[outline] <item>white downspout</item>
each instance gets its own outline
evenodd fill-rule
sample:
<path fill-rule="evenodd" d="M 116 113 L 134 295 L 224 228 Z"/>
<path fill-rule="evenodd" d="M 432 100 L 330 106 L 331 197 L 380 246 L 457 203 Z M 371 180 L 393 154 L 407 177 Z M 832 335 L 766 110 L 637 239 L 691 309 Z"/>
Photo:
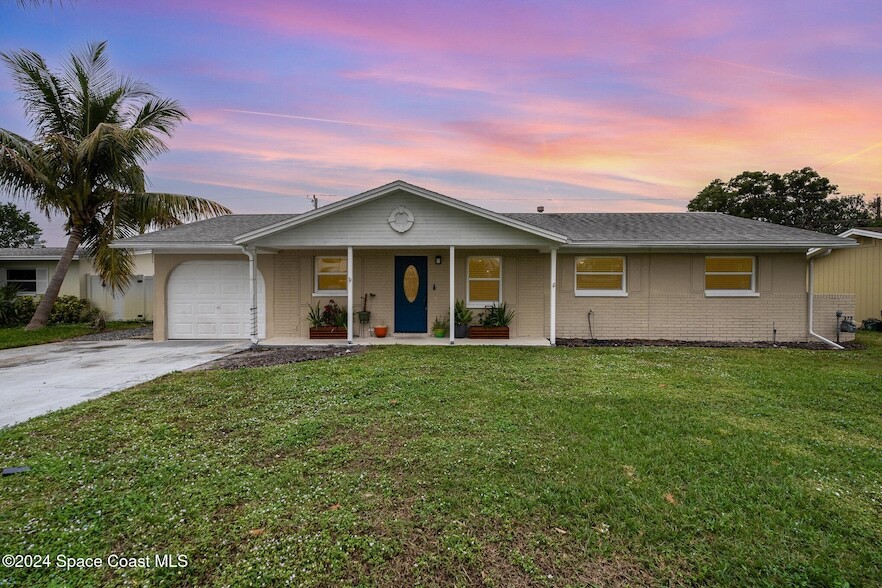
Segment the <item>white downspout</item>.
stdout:
<path fill-rule="evenodd" d="M 824 253 L 816 256 L 810 257 L 809 261 L 808 292 L 808 332 L 810 336 L 814 337 L 836 349 L 842 350 L 844 347 L 819 335 L 813 331 L 813 309 L 814 287 L 814 276 L 813 265 L 815 257 L 823 257 L 830 254 L 832 250 L 828 248 Z"/>
<path fill-rule="evenodd" d="M 549 341 L 552 346 L 556 346 L 556 285 L 557 263 L 557 248 L 552 248 L 550 252 L 550 334 Z"/>
<path fill-rule="evenodd" d="M 353 342 L 353 269 L 354 265 L 353 260 L 353 247 L 349 246 L 347 250 L 347 333 L 348 342 L 351 346 Z"/>
<path fill-rule="evenodd" d="M 244 254 L 248 257 L 249 263 L 249 284 L 251 304 L 250 312 L 251 318 L 250 340 L 253 347 L 258 344 L 258 323 L 259 319 L 258 315 L 257 302 L 256 273 L 256 256 L 254 251 L 243 245 L 241 247 Z"/>
<path fill-rule="evenodd" d="M 450 244 L 449 253 L 449 322 L 449 328 L 450 344 L 455 345 L 455 293 L 454 289 L 455 271 L 454 267 L 455 265 L 455 247 Z"/>

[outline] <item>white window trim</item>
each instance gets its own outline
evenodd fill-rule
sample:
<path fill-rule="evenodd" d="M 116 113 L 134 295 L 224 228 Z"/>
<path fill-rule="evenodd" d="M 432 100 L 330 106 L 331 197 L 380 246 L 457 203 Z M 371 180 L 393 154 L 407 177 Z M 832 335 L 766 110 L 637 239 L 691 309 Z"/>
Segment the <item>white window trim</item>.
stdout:
<path fill-rule="evenodd" d="M 48 269 L 37 267 L 16 267 L 3 269 L 2 278 L 2 285 L 6 285 L 9 283 L 35 282 L 35 291 L 31 292 L 27 291 L 18 291 L 17 296 L 39 296 L 45 294 L 48 284 Z M 35 280 L 8 280 L 8 270 L 35 270 Z"/>
<path fill-rule="evenodd" d="M 348 260 L 348 256 L 344 253 L 343 255 L 318 255 L 313 257 L 313 268 L 314 284 L 312 296 L 315 297 L 342 296 L 344 297 L 348 295 L 348 291 L 346 289 L 338 290 L 319 290 L 318 285 L 319 272 L 318 271 L 318 259 L 328 257 L 341 257 Z M 326 272 L 322 275 L 340 275 L 347 276 L 347 272 Z"/>
<path fill-rule="evenodd" d="M 574 258 L 574 288 L 575 296 L 580 297 L 627 297 L 627 256 L 611 256 L 581 255 Z M 622 288 L 617 290 L 580 289 L 577 287 L 578 281 L 578 275 L 622 275 Z M 578 261 L 583 258 L 621 259 L 623 263 L 621 272 L 578 272 Z"/>
<path fill-rule="evenodd" d="M 705 297 L 759 297 L 760 295 L 756 290 L 757 271 L 758 263 L 756 256 L 734 255 L 727 256 L 705 256 L 705 267 L 707 259 L 717 259 L 748 258 L 752 259 L 752 270 L 749 275 L 751 276 L 751 286 L 750 290 L 739 290 L 723 289 L 713 290 L 705 289 Z M 707 272 L 706 268 L 703 274 L 704 278 L 708 275 L 747 275 L 747 272 Z"/>
<path fill-rule="evenodd" d="M 501 255 L 476 255 L 467 257 L 466 264 L 466 304 L 467 308 L 480 309 L 491 308 L 494 304 L 499 305 L 502 301 L 502 286 L 503 264 L 503 259 Z M 499 278 L 471 278 L 469 272 L 470 260 L 473 258 L 495 258 L 499 259 Z M 470 297 L 470 281 L 498 281 L 498 299 L 495 301 L 472 301 Z"/>

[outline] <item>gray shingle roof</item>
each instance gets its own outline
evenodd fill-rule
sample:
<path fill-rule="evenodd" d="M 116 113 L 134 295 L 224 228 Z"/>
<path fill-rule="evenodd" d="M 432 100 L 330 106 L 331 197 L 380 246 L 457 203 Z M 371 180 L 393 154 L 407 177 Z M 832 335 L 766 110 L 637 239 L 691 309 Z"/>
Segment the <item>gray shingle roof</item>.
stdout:
<path fill-rule="evenodd" d="M 826 244 L 842 246 L 843 239 L 835 236 L 717 213 L 699 212 L 681 213 L 512 213 L 505 216 L 565 235 L 574 243 L 620 242 L 638 245 L 642 243 L 691 244 L 709 245 L 726 243 L 798 245 L 822 246 Z"/>
<path fill-rule="evenodd" d="M 0 259 L 59 259 L 65 248 L 59 247 L 45 247 L 41 248 L 0 248 Z M 79 249 L 75 255 L 74 259 L 77 259 L 79 255 L 84 254 L 83 250 Z"/>
<path fill-rule="evenodd" d="M 568 237 L 572 244 L 591 244 L 618 243 L 624 245 L 712 246 L 716 244 L 735 244 L 792 247 L 807 247 L 842 246 L 845 240 L 840 237 L 717 213 L 687 212 L 683 213 L 504 213 L 504 216 Z M 298 216 L 294 214 L 235 214 L 204 220 L 130 238 L 117 242 L 128 247 L 183 244 L 232 245 L 234 237 Z"/>
<path fill-rule="evenodd" d="M 234 214 L 203 220 L 129 238 L 116 242 L 134 247 L 144 243 L 194 243 L 217 244 L 231 244 L 236 236 L 297 216 L 293 214 Z"/>

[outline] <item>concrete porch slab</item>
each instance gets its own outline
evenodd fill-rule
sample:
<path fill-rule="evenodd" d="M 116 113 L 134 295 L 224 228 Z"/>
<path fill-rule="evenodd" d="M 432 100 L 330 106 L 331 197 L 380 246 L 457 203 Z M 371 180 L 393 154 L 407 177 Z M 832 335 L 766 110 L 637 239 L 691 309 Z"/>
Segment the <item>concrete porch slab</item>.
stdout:
<path fill-rule="evenodd" d="M 383 338 L 371 337 L 355 337 L 352 345 L 368 345 L 372 346 L 395 345 L 451 346 L 449 337 L 439 338 L 425 334 L 411 334 L 395 333 Z M 548 339 L 535 337 L 521 337 L 523 338 L 500 339 L 455 339 L 455 346 L 474 346 L 478 345 L 499 346 L 518 346 L 547 347 L 551 346 Z M 276 337 L 259 341 L 259 345 L 267 347 L 298 346 L 347 346 L 348 342 L 344 339 L 320 340 L 298 337 Z"/>

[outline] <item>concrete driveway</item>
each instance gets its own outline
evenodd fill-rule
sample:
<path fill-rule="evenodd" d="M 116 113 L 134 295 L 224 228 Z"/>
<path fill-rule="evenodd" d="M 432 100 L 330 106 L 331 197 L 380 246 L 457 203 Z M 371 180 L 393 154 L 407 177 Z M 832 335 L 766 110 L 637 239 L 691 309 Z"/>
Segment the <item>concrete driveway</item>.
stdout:
<path fill-rule="evenodd" d="M 248 341 L 176 341 L 158 342 L 129 339 L 109 341 L 69 341 L 0 351 L 0 428 L 55 410 L 71 406 L 157 377 L 173 371 L 185 369 L 220 358 L 248 347 Z"/>

